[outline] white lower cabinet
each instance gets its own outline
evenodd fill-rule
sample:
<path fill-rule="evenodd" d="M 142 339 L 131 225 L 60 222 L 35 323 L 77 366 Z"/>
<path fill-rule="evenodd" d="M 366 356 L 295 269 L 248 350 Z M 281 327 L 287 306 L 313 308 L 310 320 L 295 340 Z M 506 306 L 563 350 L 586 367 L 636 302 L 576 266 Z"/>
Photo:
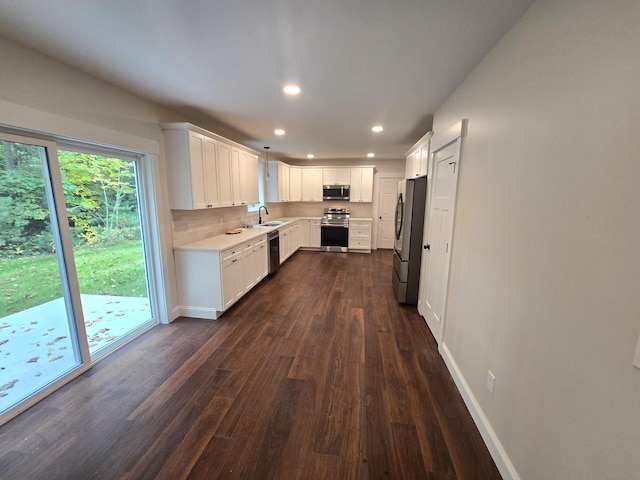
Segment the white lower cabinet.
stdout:
<path fill-rule="evenodd" d="M 310 246 L 310 224 L 311 220 L 307 219 L 298 220 L 299 229 L 300 233 L 300 247 L 304 248 Z"/>
<path fill-rule="evenodd" d="M 177 249 L 174 252 L 179 301 L 182 315 L 199 318 L 216 319 L 266 276 L 268 272 L 268 254 L 266 234 L 244 243 L 222 251 L 213 250 Z"/>
<path fill-rule="evenodd" d="M 266 237 L 264 237 L 252 245 L 249 245 L 244 252 L 245 291 L 248 291 L 260 282 L 268 273 L 268 255 Z"/>
<path fill-rule="evenodd" d="M 367 253 L 371 253 L 371 238 L 372 220 L 351 220 L 349 223 L 349 234 L 348 245 L 349 251 Z"/>
<path fill-rule="evenodd" d="M 241 298 L 245 290 L 244 263 L 244 258 L 240 255 L 235 256 L 235 257 L 223 262 L 221 267 L 222 277 L 221 285 L 223 293 L 223 302 L 224 300 L 222 311 L 224 311 L 232 305 L 240 298 Z"/>
<path fill-rule="evenodd" d="M 296 221 L 280 229 L 279 228 L 280 246 L 280 264 L 284 263 L 292 254 L 300 248 L 300 230 L 299 221 Z"/>
<path fill-rule="evenodd" d="M 320 219 L 302 219 L 298 221 L 299 228 L 300 246 L 302 248 L 320 248 Z"/>

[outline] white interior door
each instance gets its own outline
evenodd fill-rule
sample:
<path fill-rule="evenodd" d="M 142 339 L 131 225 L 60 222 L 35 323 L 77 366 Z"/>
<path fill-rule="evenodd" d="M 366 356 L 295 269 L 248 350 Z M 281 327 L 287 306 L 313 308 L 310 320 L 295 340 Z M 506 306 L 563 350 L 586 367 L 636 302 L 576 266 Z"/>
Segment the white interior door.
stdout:
<path fill-rule="evenodd" d="M 420 290 L 418 307 L 438 344 L 442 341 L 451 251 L 451 247 L 459 162 L 460 144 L 460 137 L 457 140 L 434 152 L 433 159 L 432 193 L 428 213 L 426 218 L 425 241 L 422 259 Z"/>
<path fill-rule="evenodd" d="M 378 213 L 377 236 L 377 249 L 391 249 L 394 245 L 394 216 L 397 197 L 397 188 L 400 177 L 395 177 L 391 178 L 382 178 L 379 180 L 378 199 Z"/>

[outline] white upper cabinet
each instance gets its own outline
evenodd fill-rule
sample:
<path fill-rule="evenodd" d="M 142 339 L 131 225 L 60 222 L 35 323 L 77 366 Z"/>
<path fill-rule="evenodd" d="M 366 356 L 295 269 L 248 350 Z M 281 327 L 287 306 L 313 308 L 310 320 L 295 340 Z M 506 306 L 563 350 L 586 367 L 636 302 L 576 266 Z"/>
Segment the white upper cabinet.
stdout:
<path fill-rule="evenodd" d="M 415 144 L 406 156 L 406 163 L 405 176 L 407 179 L 419 177 L 428 175 L 429 166 L 430 142 L 433 132 L 428 132 Z"/>
<path fill-rule="evenodd" d="M 223 143 L 219 141 L 218 146 L 217 170 L 218 174 L 218 188 L 219 202 L 221 207 L 233 206 L 232 174 L 231 155 L 231 146 Z"/>
<path fill-rule="evenodd" d="M 301 168 L 299 167 L 290 166 L 289 171 L 289 200 L 293 202 L 297 202 L 302 201 L 302 187 Z"/>
<path fill-rule="evenodd" d="M 258 203 L 258 157 L 255 153 L 217 135 L 187 123 L 163 124 L 170 208 L 178 210 L 188 210 Z"/>
<path fill-rule="evenodd" d="M 313 202 L 322 202 L 323 168 L 314 168 L 304 167 L 301 172 L 302 182 L 302 201 Z"/>
<path fill-rule="evenodd" d="M 353 167 L 350 173 L 351 177 L 350 202 L 373 202 L 373 179 L 374 167 Z"/>
<path fill-rule="evenodd" d="M 171 187 L 169 192 L 170 208 L 175 209 L 199 209 L 219 207 L 217 177 L 217 142 L 199 133 L 185 130 L 173 130 L 168 132 L 165 137 L 165 149 L 167 157 L 167 169 L 169 182 Z"/>
<path fill-rule="evenodd" d="M 325 167 L 323 170 L 323 185 L 350 185 L 351 181 L 351 169 L 343 167 L 333 168 L 329 168 Z"/>
<path fill-rule="evenodd" d="M 234 205 L 246 205 L 259 203 L 258 174 L 258 156 L 233 146 L 232 151 L 232 176 L 233 198 Z"/>
<path fill-rule="evenodd" d="M 259 195 L 259 155 L 246 152 L 246 177 L 247 181 L 244 183 L 246 190 L 247 204 L 256 204 L 260 202 Z"/>
<path fill-rule="evenodd" d="M 323 185 L 351 185 L 351 201 L 358 202 L 372 202 L 373 177 L 374 167 L 370 166 L 362 167 L 345 167 L 335 168 L 296 166 L 291 166 L 279 161 L 268 161 L 267 188 L 266 202 L 323 202 Z"/>
<path fill-rule="evenodd" d="M 267 165 L 267 194 L 266 198 L 268 202 L 289 202 L 290 184 L 290 166 L 279 161 L 269 161 Z"/>

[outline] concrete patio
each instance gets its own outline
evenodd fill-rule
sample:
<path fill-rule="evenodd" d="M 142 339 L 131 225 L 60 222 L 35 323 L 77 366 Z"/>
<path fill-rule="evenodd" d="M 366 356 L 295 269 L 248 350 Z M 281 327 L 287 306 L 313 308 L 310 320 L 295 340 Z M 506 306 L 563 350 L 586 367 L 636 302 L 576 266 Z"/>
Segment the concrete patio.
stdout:
<path fill-rule="evenodd" d="M 24 311 L 0 318 L 0 413 L 58 378 L 80 363 L 75 354 L 63 297 Z M 81 298 L 85 320 L 85 325 L 91 356 L 100 350 L 152 318 L 151 311 L 148 298 L 93 295 L 82 295 Z"/>

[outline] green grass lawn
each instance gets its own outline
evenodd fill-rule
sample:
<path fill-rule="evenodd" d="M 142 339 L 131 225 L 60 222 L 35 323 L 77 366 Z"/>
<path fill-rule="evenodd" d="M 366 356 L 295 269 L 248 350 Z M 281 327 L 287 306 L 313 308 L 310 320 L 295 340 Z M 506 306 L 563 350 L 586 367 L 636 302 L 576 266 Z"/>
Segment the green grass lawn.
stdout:
<path fill-rule="evenodd" d="M 145 269 L 141 241 L 132 241 L 109 247 L 75 247 L 74 252 L 78 279 L 81 293 L 136 297 L 147 297 L 147 291 Z M 54 254 L 46 255 L 5 258 L 0 258 L 0 318 L 44 303 L 62 296 L 62 289 L 57 259 Z"/>

